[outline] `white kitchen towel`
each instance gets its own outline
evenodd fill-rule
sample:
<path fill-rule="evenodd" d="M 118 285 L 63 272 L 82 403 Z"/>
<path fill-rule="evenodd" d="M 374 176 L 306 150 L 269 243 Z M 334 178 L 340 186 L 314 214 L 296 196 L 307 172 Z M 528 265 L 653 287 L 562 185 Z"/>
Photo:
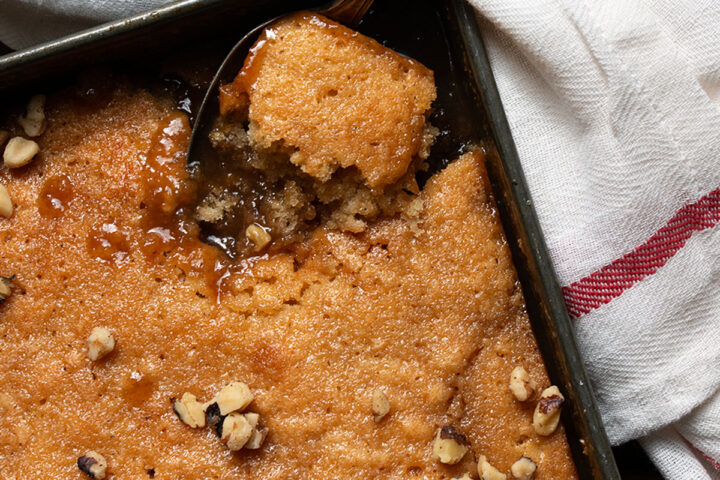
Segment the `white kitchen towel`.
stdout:
<path fill-rule="evenodd" d="M 496 79 L 547 243 L 575 325 L 579 342 L 611 441 L 617 444 L 637 437 L 666 478 L 677 480 L 720 479 L 720 267 L 720 2 L 714 0 L 474 0 Z"/>
<path fill-rule="evenodd" d="M 0 0 L 0 41 L 12 49 L 22 49 L 109 21 L 124 18 L 172 2 L 172 0 Z"/>
<path fill-rule="evenodd" d="M 470 0 L 477 10 L 493 69 L 548 246 L 576 328 L 579 341 L 611 441 L 617 444 L 637 437 L 665 476 L 674 480 L 720 480 L 720 205 L 720 1 L 711 0 Z M 160 0 L 0 0 L 0 40 L 13 47 L 23 47 L 96 22 L 127 15 L 164 2 Z"/>

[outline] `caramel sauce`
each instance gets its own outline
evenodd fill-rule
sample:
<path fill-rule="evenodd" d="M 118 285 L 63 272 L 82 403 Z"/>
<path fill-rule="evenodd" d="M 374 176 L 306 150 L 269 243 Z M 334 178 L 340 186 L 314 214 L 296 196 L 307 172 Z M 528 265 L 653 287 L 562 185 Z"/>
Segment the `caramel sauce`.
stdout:
<path fill-rule="evenodd" d="M 38 197 L 37 204 L 38 209 L 41 215 L 46 218 L 58 218 L 64 213 L 74 196 L 73 187 L 72 183 L 67 175 L 57 175 L 46 180 L 42 188 Z"/>
<path fill-rule="evenodd" d="M 87 239 L 87 245 L 90 255 L 96 258 L 106 261 L 112 261 L 118 264 L 122 263 L 129 254 L 131 245 L 128 233 L 122 230 L 113 223 L 105 223 L 92 229 Z"/>

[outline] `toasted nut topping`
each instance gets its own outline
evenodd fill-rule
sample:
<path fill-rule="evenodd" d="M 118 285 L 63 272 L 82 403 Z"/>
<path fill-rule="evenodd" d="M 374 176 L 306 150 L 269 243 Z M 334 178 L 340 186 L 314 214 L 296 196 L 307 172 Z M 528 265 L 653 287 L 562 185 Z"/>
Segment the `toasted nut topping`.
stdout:
<path fill-rule="evenodd" d="M 486 457 L 481 455 L 478 461 L 478 473 L 482 480 L 507 480 L 507 474 L 502 473 L 488 462 Z"/>
<path fill-rule="evenodd" d="M 559 424 L 561 409 L 564 402 L 564 398 L 557 386 L 551 386 L 543 391 L 537 404 L 533 417 L 533 426 L 536 432 L 540 435 L 547 436 L 552 434 L 556 429 Z"/>
<path fill-rule="evenodd" d="M 251 426 L 253 430 L 250 438 L 244 446 L 245 449 L 259 449 L 266 438 L 268 430 L 262 423 L 261 420 L 260 415 L 256 413 L 251 412 L 243 415 Z"/>
<path fill-rule="evenodd" d="M 100 454 L 94 451 L 89 451 L 84 455 L 78 458 L 77 463 L 79 469 L 90 477 L 91 479 L 100 480 L 104 479 L 106 476 L 107 463 L 104 457 Z"/>
<path fill-rule="evenodd" d="M 511 467 L 511 472 L 514 479 L 521 480 L 533 480 L 537 469 L 537 466 L 533 460 L 527 457 L 523 456 L 514 463 Z"/>
<path fill-rule="evenodd" d="M 18 122 L 29 137 L 36 137 L 42 134 L 45 129 L 45 114 L 44 110 L 45 106 L 45 95 L 35 95 L 29 100 L 25 114 L 18 119 Z"/>
<path fill-rule="evenodd" d="M 215 397 L 212 402 L 217 403 L 221 415 L 226 415 L 229 413 L 237 411 L 242 411 L 255 399 L 247 384 L 240 382 L 232 382 L 221 390 Z"/>
<path fill-rule="evenodd" d="M 207 403 L 203 405 L 203 409 L 205 412 L 207 425 L 211 428 L 214 428 L 216 433 L 218 437 L 221 437 L 222 429 L 222 424 L 225 418 L 226 417 L 220 414 L 220 410 L 217 404 L 213 401 Z"/>
<path fill-rule="evenodd" d="M 462 459 L 469 449 L 469 445 L 465 436 L 460 434 L 453 426 L 447 425 L 439 429 L 436 435 L 433 447 L 433 456 L 443 463 L 448 464 L 456 464 Z"/>
<path fill-rule="evenodd" d="M 9 168 L 18 168 L 27 165 L 35 156 L 39 152 L 39 147 L 36 142 L 19 137 L 15 137 L 10 139 L 5 148 L 3 156 L 5 166 Z"/>
<path fill-rule="evenodd" d="M 0 305 L 11 295 L 13 286 L 14 286 L 13 279 L 14 279 L 14 275 L 10 277 L 0 277 Z"/>
<path fill-rule="evenodd" d="M 6 141 L 10 138 L 11 135 L 9 131 L 4 130 L 0 130 L 0 147 L 2 147 Z"/>
<path fill-rule="evenodd" d="M 226 444 L 229 450 L 236 451 L 242 449 L 252 436 L 253 428 L 245 416 L 239 413 L 230 413 L 225 418 L 222 424 L 220 437 L 222 442 Z"/>
<path fill-rule="evenodd" d="M 88 358 L 93 361 L 95 361 L 110 353 L 114 349 L 115 341 L 113 336 L 105 327 L 94 327 L 91 333 L 87 340 L 88 346 Z"/>
<path fill-rule="evenodd" d="M 8 191 L 5 186 L 0 184 L 0 215 L 4 217 L 8 218 L 12 215 L 13 211 L 13 205 Z"/>
<path fill-rule="evenodd" d="M 247 227 L 245 234 L 246 233 L 247 238 L 251 240 L 255 246 L 254 249 L 255 251 L 259 251 L 263 249 L 272 239 L 270 235 L 266 229 L 257 224 L 252 224 Z"/>
<path fill-rule="evenodd" d="M 511 391 L 518 401 L 524 402 L 530 399 L 535 395 L 537 387 L 536 383 L 531 379 L 524 367 L 518 366 L 511 372 L 509 387 Z"/>
<path fill-rule="evenodd" d="M 468 473 L 466 473 L 461 476 L 457 476 L 453 477 L 453 479 L 460 480 L 473 480 L 472 476 Z"/>
<path fill-rule="evenodd" d="M 199 428 L 204 427 L 206 423 L 205 414 L 200 403 L 199 403 L 194 395 L 186 392 L 182 396 L 180 399 L 173 399 L 173 410 L 182 422 L 193 428 Z"/>
<path fill-rule="evenodd" d="M 390 405 L 387 396 L 380 390 L 375 390 L 373 394 L 372 401 L 372 406 L 373 420 L 378 423 L 389 413 L 390 409 Z"/>

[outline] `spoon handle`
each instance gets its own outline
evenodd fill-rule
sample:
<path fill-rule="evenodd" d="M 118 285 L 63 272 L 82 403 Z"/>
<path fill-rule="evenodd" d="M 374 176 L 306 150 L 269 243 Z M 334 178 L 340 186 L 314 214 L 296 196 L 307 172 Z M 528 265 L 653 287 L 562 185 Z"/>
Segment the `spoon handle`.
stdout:
<path fill-rule="evenodd" d="M 350 26 L 354 26 L 358 24 L 361 19 L 373 3 L 373 0 L 341 0 L 328 8 L 322 13 L 328 17 L 340 23 Z"/>

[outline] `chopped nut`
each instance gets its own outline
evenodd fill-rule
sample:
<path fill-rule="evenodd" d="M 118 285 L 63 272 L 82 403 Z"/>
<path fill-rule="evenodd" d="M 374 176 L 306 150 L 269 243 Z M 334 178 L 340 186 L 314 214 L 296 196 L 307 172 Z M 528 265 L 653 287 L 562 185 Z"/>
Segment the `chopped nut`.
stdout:
<path fill-rule="evenodd" d="M 18 122 L 29 137 L 36 137 L 42 134 L 45 129 L 45 114 L 44 110 L 46 97 L 43 95 L 35 95 L 29 100 L 25 114 L 18 119 Z"/>
<path fill-rule="evenodd" d="M 206 425 L 205 412 L 203 412 L 202 405 L 199 403 L 194 395 L 186 392 L 182 396 L 180 399 L 173 399 L 173 410 L 182 422 L 193 428 L 200 428 Z"/>
<path fill-rule="evenodd" d="M 527 457 L 523 456 L 514 463 L 511 467 L 511 472 L 514 479 L 521 480 L 533 480 L 537 469 L 537 466 L 533 460 Z"/>
<path fill-rule="evenodd" d="M 211 402 L 217 403 L 219 409 L 220 415 L 226 415 L 231 412 L 242 411 L 255 399 L 247 384 L 240 382 L 232 382 L 221 390 Z"/>
<path fill-rule="evenodd" d="M 270 235 L 266 229 L 261 226 L 257 224 L 252 224 L 247 227 L 245 234 L 246 233 L 247 238 L 251 240 L 255 246 L 254 249 L 255 251 L 259 251 L 263 249 L 272 239 Z"/>
<path fill-rule="evenodd" d="M 36 142 L 20 137 L 15 137 L 10 139 L 5 148 L 3 156 L 5 166 L 9 168 L 18 168 L 27 165 L 35 156 L 39 152 L 39 147 Z"/>
<path fill-rule="evenodd" d="M 532 398 L 536 394 L 537 386 L 523 366 L 518 366 L 511 372 L 509 387 L 511 391 L 518 401 L 524 402 Z"/>
<path fill-rule="evenodd" d="M 507 480 L 507 475 L 501 472 L 490 464 L 485 456 L 480 456 L 478 462 L 478 473 L 482 480 Z"/>
<path fill-rule="evenodd" d="M 0 184 L 0 215 L 4 217 L 8 218 L 12 215 L 13 211 L 13 205 L 8 191 L 5 186 Z"/>
<path fill-rule="evenodd" d="M 0 147 L 2 147 L 6 141 L 10 138 L 11 135 L 9 131 L 4 130 L 0 130 Z"/>
<path fill-rule="evenodd" d="M 551 386 L 543 391 L 535 409 L 533 417 L 533 426 L 535 431 L 540 435 L 547 436 L 552 434 L 556 429 L 559 424 L 561 409 L 564 402 L 564 398 L 557 386 Z"/>
<path fill-rule="evenodd" d="M 105 327 L 94 327 L 91 333 L 87 340 L 88 346 L 88 358 L 93 361 L 95 361 L 110 353 L 114 349 L 115 341 L 113 336 Z"/>
<path fill-rule="evenodd" d="M 372 401 L 372 406 L 373 420 L 378 423 L 389 413 L 390 409 L 390 405 L 387 396 L 380 390 L 375 390 L 373 394 Z"/>
<path fill-rule="evenodd" d="M 245 416 L 239 413 L 230 413 L 225 418 L 222 423 L 220 438 L 222 442 L 226 444 L 229 450 L 236 451 L 242 449 L 252 436 L 253 428 Z"/>
<path fill-rule="evenodd" d="M 252 450 L 260 448 L 266 437 L 268 432 L 267 428 L 263 425 L 259 414 L 252 412 L 244 414 L 245 418 L 251 426 L 253 430 L 250 438 L 244 446 L 245 449 L 250 449 Z"/>
<path fill-rule="evenodd" d="M 216 402 L 212 401 L 203 405 L 203 409 L 205 412 L 207 425 L 211 428 L 214 428 L 217 435 L 219 438 L 221 436 L 222 428 L 222 424 L 225 418 L 226 417 L 220 414 L 220 410 Z"/>
<path fill-rule="evenodd" d="M 84 473 L 88 475 L 91 479 L 100 480 L 104 479 L 106 476 L 107 463 L 104 457 L 100 454 L 94 451 L 89 451 L 84 455 L 78 458 L 77 463 L 79 469 Z"/>
<path fill-rule="evenodd" d="M 462 459 L 469 449 L 469 445 L 465 436 L 460 434 L 453 426 L 447 425 L 439 429 L 436 435 L 433 447 L 433 456 L 438 459 L 441 463 L 450 464 L 456 464 Z"/>
<path fill-rule="evenodd" d="M 461 476 L 456 476 L 452 478 L 455 480 L 473 480 L 472 476 L 468 473 L 466 473 Z"/>
<path fill-rule="evenodd" d="M 14 275 L 10 277 L 0 277 L 0 305 L 11 295 L 13 286 L 13 280 L 15 276 Z"/>

